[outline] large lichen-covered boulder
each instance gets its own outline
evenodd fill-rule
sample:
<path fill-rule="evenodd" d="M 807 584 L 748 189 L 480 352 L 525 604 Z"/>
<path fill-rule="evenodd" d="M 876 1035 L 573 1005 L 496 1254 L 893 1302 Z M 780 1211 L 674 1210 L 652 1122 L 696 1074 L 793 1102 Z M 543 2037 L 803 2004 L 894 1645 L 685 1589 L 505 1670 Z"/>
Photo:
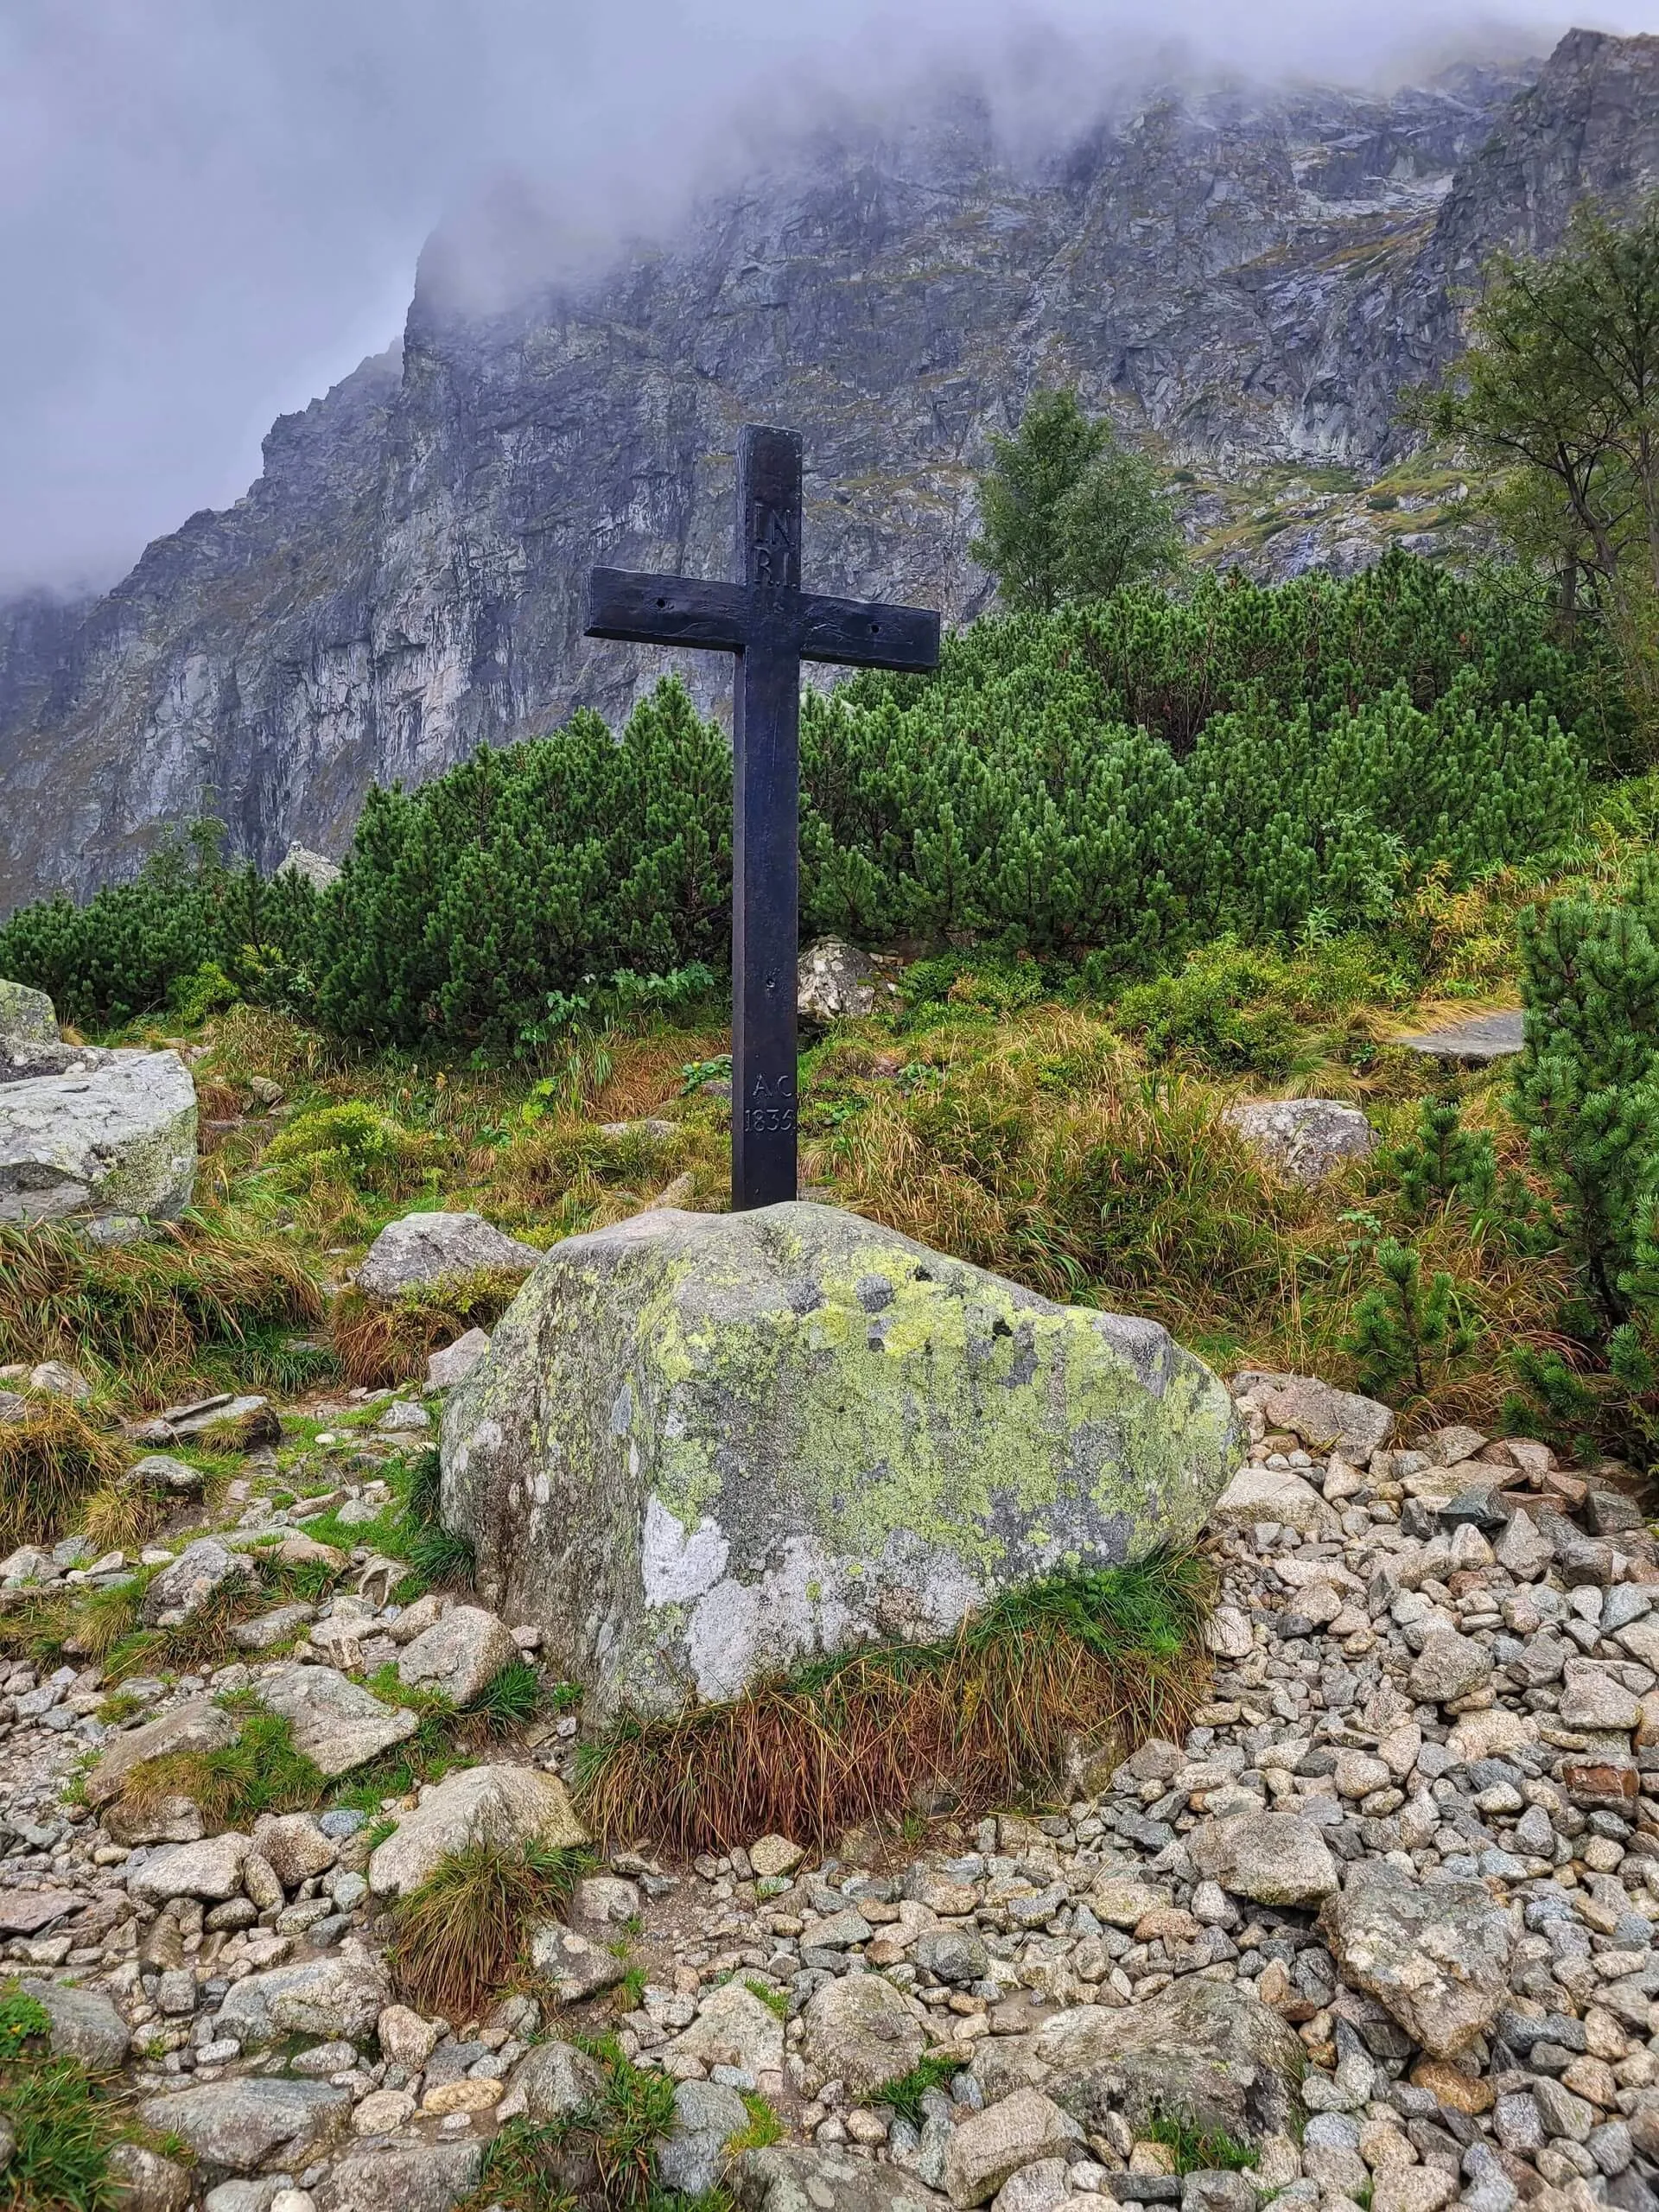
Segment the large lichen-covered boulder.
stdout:
<path fill-rule="evenodd" d="M 1154 1322 L 1064 1306 L 856 1217 L 797 1202 L 726 1217 L 658 1210 L 552 1248 L 496 1330 L 488 1355 L 452 1395 L 442 1426 L 442 1518 L 475 1546 L 480 1593 L 508 1619 L 543 1629 L 549 1663 L 587 1688 L 595 1714 L 625 1703 L 654 1711 L 737 1694 L 760 1675 L 871 1639 L 937 1637 L 1000 1591 L 1058 1572 L 1114 1565 L 1196 1535 L 1238 1458 L 1231 1403 L 1219 1381 Z"/>
<path fill-rule="evenodd" d="M 96 1054 L 90 1067 L 0 1085 L 0 1222 L 113 1216 L 170 1218 L 183 1211 L 193 1194 L 197 1153 L 197 1102 L 192 1077 L 176 1052 L 124 1051 Z"/>

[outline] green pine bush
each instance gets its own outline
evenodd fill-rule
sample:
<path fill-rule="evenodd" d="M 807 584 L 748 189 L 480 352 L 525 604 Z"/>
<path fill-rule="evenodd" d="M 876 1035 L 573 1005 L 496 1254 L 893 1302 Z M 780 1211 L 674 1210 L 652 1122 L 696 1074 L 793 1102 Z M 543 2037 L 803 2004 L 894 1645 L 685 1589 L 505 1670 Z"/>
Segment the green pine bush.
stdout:
<path fill-rule="evenodd" d="M 321 902 L 316 929 L 317 1014 L 327 1027 L 378 1041 L 413 1046 L 428 1040 L 510 1049 L 542 1032 L 548 1016 L 618 970 L 668 974 L 700 961 L 728 961 L 730 879 L 730 751 L 717 728 L 699 720 L 683 687 L 664 682 L 634 712 L 618 741 L 598 716 L 582 710 L 553 737 L 500 750 L 487 747 L 418 792 L 373 791 L 366 803 L 340 882 Z"/>
<path fill-rule="evenodd" d="M 1054 612 L 988 618 L 948 642 L 937 677 L 865 676 L 803 699 L 801 836 L 803 923 L 867 941 L 969 939 L 1006 957 L 1086 967 L 1088 988 L 1106 992 L 1176 969 L 1191 950 L 1229 935 L 1249 947 L 1376 920 L 1428 869 L 1455 888 L 1502 861 L 1541 859 L 1577 829 L 1601 741 L 1597 671 L 1554 644 L 1538 591 L 1509 573 L 1461 579 L 1400 552 L 1351 581 L 1313 575 L 1275 589 L 1204 574 L 1179 598 L 1144 585 Z M 385 1045 L 522 1052 L 632 998 L 670 1003 L 729 957 L 730 748 L 671 681 L 639 704 L 618 738 L 588 711 L 550 736 L 479 753 L 418 791 L 371 793 L 338 884 L 320 895 L 290 873 L 269 882 L 221 861 L 211 825 L 79 908 L 61 899 L 23 910 L 0 929 L 0 974 L 51 992 L 66 1020 L 105 1027 L 162 1007 L 207 1011 L 232 994 L 289 1007 L 341 1034 Z M 1174 1035 L 1198 1014 L 1147 1008 Z M 1246 1058 L 1271 1059 L 1273 1039 L 1250 1039 Z"/>
<path fill-rule="evenodd" d="M 1603 1326 L 1610 1332 L 1630 1318 L 1632 1292 L 1649 1271 L 1637 1272 L 1659 1198 L 1659 880 L 1649 872 L 1637 880 L 1630 904 L 1609 904 L 1590 898 L 1564 898 L 1521 918 L 1526 1039 L 1511 1094 L 1510 1106 L 1528 1132 L 1532 1158 L 1554 1194 L 1549 1224 L 1583 1276 Z"/>
<path fill-rule="evenodd" d="M 1404 1210 L 1416 1219 L 1456 1198 L 1480 1215 L 1493 1205 L 1498 1184 L 1496 1150 L 1489 1135 L 1463 1128 L 1461 1101 L 1454 1097 L 1422 1099 L 1414 1131 L 1378 1160 L 1379 1171 L 1397 1179 Z"/>
<path fill-rule="evenodd" d="M 296 982 L 301 988 L 317 897 L 311 884 L 290 871 L 265 880 L 251 865 L 229 866 L 221 859 L 222 825 L 207 821 L 160 846 L 130 882 L 105 887 L 83 907 L 61 895 L 21 910 L 0 928 L 0 975 L 48 993 L 62 1021 L 89 1028 L 106 1028 L 172 1006 L 187 1020 L 243 994 L 279 1002 Z"/>
<path fill-rule="evenodd" d="M 1348 1348 L 1357 1363 L 1361 1389 L 1390 1402 L 1402 1395 L 1426 1397 L 1473 1348 L 1478 1335 L 1478 1322 L 1463 1313 L 1451 1274 L 1439 1270 L 1425 1283 L 1420 1254 L 1412 1247 L 1386 1237 L 1376 1246 L 1375 1259 L 1381 1280 L 1357 1300 Z"/>

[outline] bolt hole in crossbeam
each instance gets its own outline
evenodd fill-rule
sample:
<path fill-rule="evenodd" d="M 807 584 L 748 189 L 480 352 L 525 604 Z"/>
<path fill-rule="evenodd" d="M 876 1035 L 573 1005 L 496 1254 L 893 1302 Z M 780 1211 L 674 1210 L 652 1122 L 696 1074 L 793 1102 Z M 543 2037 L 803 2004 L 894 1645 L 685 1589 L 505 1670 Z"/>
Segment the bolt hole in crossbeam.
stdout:
<path fill-rule="evenodd" d="M 798 1187 L 796 976 L 798 956 L 798 729 L 801 661 L 919 672 L 938 667 L 941 618 L 931 610 L 807 594 L 801 589 L 802 441 L 796 432 L 748 425 L 738 441 L 735 584 L 597 568 L 589 575 L 586 635 L 598 639 L 725 652 L 738 657 L 734 723 L 733 1086 L 732 1121 L 733 1207 L 741 1211 L 794 1198 Z"/>

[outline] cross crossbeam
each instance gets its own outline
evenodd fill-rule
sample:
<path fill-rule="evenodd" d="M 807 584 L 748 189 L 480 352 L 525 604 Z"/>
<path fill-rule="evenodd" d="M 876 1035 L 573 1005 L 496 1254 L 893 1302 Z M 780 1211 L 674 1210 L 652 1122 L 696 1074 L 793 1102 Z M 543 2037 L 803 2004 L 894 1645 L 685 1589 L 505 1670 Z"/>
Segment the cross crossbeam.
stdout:
<path fill-rule="evenodd" d="M 941 618 L 929 610 L 804 593 L 800 585 L 802 442 L 794 432 L 751 426 L 741 430 L 737 453 L 737 583 L 595 568 L 589 576 L 586 633 L 594 638 L 732 652 L 739 660 L 734 719 L 733 1205 L 741 1211 L 797 1196 L 797 972 L 798 956 L 798 723 L 801 660 L 918 672 L 938 666 Z"/>

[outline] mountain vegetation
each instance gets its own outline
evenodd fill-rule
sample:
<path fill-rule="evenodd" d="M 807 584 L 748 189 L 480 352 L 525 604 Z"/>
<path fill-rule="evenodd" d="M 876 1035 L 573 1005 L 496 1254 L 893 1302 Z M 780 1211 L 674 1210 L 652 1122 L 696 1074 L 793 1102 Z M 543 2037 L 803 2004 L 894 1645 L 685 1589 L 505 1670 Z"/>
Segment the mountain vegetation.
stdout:
<path fill-rule="evenodd" d="M 1497 473 L 1492 504 L 1512 547 L 1554 578 L 1564 628 L 1570 631 L 1583 613 L 1601 624 L 1621 649 L 1628 683 L 1649 711 L 1659 698 L 1659 199 L 1620 224 L 1589 199 L 1575 207 L 1561 248 L 1547 257 L 1495 254 L 1471 316 L 1471 342 L 1442 381 L 1410 411 L 1434 435 L 1456 442 Z"/>
<path fill-rule="evenodd" d="M 1630 722 L 1595 642 L 1556 643 L 1547 592 L 1511 571 L 1462 579 L 1401 553 L 1345 583 L 1316 575 L 1276 588 L 1205 575 L 1182 596 L 1142 584 L 1101 600 L 988 619 L 950 642 L 937 679 L 865 677 L 804 702 L 802 839 L 804 925 L 877 944 L 963 938 L 1065 963 L 1095 988 L 1152 975 L 1223 933 L 1268 941 L 1376 921 L 1433 870 L 1459 887 L 1497 865 L 1544 857 L 1580 828 L 1593 777 L 1630 755 Z M 418 791 L 372 795 L 338 883 L 319 897 L 296 877 L 224 866 L 206 831 L 80 908 L 64 899 L 23 910 L 0 931 L 0 971 L 50 993 L 69 1019 L 100 1025 L 173 1004 L 202 1012 L 228 995 L 283 1006 L 339 1035 L 397 1046 L 529 1053 L 603 993 L 661 998 L 726 959 L 731 878 L 729 755 L 723 736 L 667 681 L 613 734 L 586 711 L 552 736 L 476 757 Z"/>
<path fill-rule="evenodd" d="M 1029 403 L 1014 436 L 991 438 L 992 463 L 979 486 L 983 531 L 970 550 L 995 579 L 1004 607 L 1051 614 L 1063 602 L 1106 598 L 1129 583 L 1165 576 L 1181 565 L 1185 543 L 1151 461 L 1121 440 L 1106 419 L 1089 419 L 1074 391 L 1038 393 Z"/>
<path fill-rule="evenodd" d="M 800 1090 L 810 1173 L 844 1203 L 1056 1295 L 1150 1310 L 1211 1355 L 1345 1375 L 1374 1390 L 1647 1453 L 1659 1413 L 1659 877 L 1653 870 L 1652 715 L 1628 654 L 1626 581 L 1643 563 L 1637 507 L 1621 510 L 1611 568 L 1584 583 L 1591 543 L 1530 537 L 1550 472 L 1512 456 L 1496 485 L 1495 512 L 1515 524 L 1511 558 L 1460 573 L 1395 550 L 1366 573 L 1266 586 L 1211 570 L 1092 592 L 1085 518 L 1119 501 L 1146 566 L 1167 565 L 1154 496 L 1132 460 L 1065 393 L 1041 396 L 985 480 L 986 554 L 1006 564 L 1011 606 L 953 636 L 934 677 L 861 677 L 803 702 L 803 923 L 882 952 L 893 987 L 868 1021 L 807 1041 Z M 475 756 L 419 789 L 372 793 L 335 884 L 228 864 L 206 824 L 122 886 L 26 907 L 0 931 L 0 973 L 49 992 L 65 1017 L 100 1033 L 192 1031 L 238 1133 L 251 1082 L 289 1091 L 284 1123 L 228 1141 L 193 1265 L 226 1275 L 271 1238 L 346 1249 L 410 1200 L 474 1205 L 537 1241 L 606 1221 L 671 1179 L 696 1205 L 724 1203 L 721 1011 L 731 881 L 728 747 L 681 687 L 664 682 L 615 733 L 585 709 L 550 735 Z M 1312 1190 L 1275 1180 L 1224 1121 L 1232 1099 L 1262 1087 L 1359 1099 L 1385 1140 L 1372 1160 Z M 1434 1078 L 1394 1040 L 1417 1010 L 1523 996 L 1527 1047 L 1511 1070 Z M 406 1373 L 448 1332 L 500 1310 L 497 1286 L 390 1325 L 338 1298 L 320 1359 L 365 1382 Z M 1471 448 L 1492 440 L 1491 302 L 1437 419 Z M 1637 501 L 1641 435 L 1603 398 L 1606 498 Z M 1568 251 L 1623 270 L 1654 218 L 1622 232 L 1587 217 Z M 1560 263 L 1502 262 L 1493 298 L 1554 298 Z M 264 1308 L 281 1288 L 249 1307 L 248 1339 L 278 1359 Z M 62 1257 L 19 1250 L 20 1282 Z"/>

